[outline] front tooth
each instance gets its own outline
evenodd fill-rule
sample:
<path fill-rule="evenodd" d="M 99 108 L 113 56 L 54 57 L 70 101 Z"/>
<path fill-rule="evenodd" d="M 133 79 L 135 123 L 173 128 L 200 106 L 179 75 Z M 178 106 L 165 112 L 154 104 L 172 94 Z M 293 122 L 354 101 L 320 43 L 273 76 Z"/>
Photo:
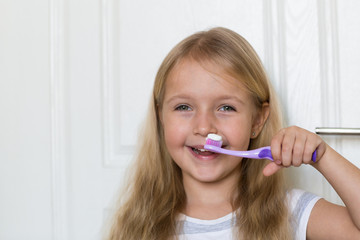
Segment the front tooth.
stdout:
<path fill-rule="evenodd" d="M 194 151 L 199 152 L 207 152 L 207 150 L 205 149 L 201 149 L 193 148 Z"/>

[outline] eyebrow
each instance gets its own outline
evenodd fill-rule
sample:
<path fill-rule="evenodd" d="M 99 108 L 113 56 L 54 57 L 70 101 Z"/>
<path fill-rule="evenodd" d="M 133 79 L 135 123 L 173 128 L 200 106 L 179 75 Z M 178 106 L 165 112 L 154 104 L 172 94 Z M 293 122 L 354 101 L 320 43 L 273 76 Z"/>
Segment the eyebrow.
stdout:
<path fill-rule="evenodd" d="M 186 99 L 184 100 L 189 99 L 191 99 L 191 97 L 187 95 L 183 94 L 178 94 L 180 95 L 175 95 L 169 98 L 168 100 L 164 101 L 164 102 L 168 103 L 178 99 Z"/>
<path fill-rule="evenodd" d="M 225 95 L 223 96 L 219 96 L 213 99 L 217 100 L 215 101 L 232 100 L 238 102 L 241 104 L 245 105 L 245 101 L 238 97 L 234 96 L 231 96 Z M 164 102 L 169 103 L 175 100 L 182 99 L 186 100 L 191 99 L 193 98 L 185 94 L 178 94 L 180 95 L 175 95 L 171 97 L 166 101 Z"/>
<path fill-rule="evenodd" d="M 245 104 L 245 100 L 244 102 L 241 98 L 234 96 L 221 96 L 217 99 L 222 100 L 233 100 L 238 102 L 242 104 Z"/>

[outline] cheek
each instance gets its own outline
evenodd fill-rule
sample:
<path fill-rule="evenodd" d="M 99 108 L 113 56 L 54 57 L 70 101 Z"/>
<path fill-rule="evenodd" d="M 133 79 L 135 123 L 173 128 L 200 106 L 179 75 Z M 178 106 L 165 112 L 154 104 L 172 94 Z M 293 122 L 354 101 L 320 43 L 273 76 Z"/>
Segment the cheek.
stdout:
<path fill-rule="evenodd" d="M 165 143 L 167 150 L 175 163 L 181 168 L 182 164 L 182 160 L 184 156 L 184 149 L 186 138 L 185 130 L 181 128 L 176 126 L 176 124 L 170 124 L 172 125 L 168 125 L 164 126 L 164 137 Z"/>
<path fill-rule="evenodd" d="M 163 119 L 165 120 L 163 125 L 165 142 L 170 152 L 172 150 L 171 148 L 181 145 L 185 145 L 184 144 L 188 131 L 185 125 L 180 124 L 172 119 Z"/>
<path fill-rule="evenodd" d="M 251 125 L 252 127 L 251 120 L 248 118 L 242 119 L 240 119 L 235 122 L 230 124 L 230 123 L 224 125 L 222 130 L 227 139 L 227 140 L 232 147 L 237 149 L 238 150 L 247 150 L 250 142 L 251 132 Z"/>

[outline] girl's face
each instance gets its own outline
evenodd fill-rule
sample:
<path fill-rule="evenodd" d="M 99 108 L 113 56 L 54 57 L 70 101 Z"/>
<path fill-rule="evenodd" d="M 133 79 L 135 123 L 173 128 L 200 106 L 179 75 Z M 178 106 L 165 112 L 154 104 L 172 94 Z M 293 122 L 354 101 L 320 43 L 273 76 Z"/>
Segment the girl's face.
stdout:
<path fill-rule="evenodd" d="M 253 131 L 259 131 L 263 123 L 263 115 L 258 113 L 249 94 L 239 81 L 230 77 L 222 78 L 222 69 L 213 64 L 207 66 L 213 73 L 206 70 L 195 61 L 187 59 L 180 62 L 171 72 L 166 82 L 164 99 L 160 114 L 167 149 L 175 162 L 182 170 L 184 182 L 185 178 L 202 182 L 217 182 L 232 177 L 237 180 L 239 172 L 237 168 L 243 158 L 213 153 L 203 150 L 207 135 L 213 133 L 222 136 L 224 148 L 235 150 L 247 150 Z"/>

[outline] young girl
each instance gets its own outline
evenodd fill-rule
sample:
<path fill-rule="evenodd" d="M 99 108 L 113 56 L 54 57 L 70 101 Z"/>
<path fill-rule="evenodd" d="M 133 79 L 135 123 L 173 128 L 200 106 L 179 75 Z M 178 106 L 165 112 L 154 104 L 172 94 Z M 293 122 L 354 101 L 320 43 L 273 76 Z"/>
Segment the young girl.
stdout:
<path fill-rule="evenodd" d="M 298 127 L 290 127 L 282 129 L 281 117 L 274 92 L 268 80 L 258 56 L 248 42 L 233 31 L 223 28 L 215 28 L 208 31 L 196 33 L 179 43 L 167 56 L 160 67 L 154 83 L 153 94 L 145 128 L 141 138 L 142 142 L 135 163 L 135 172 L 117 210 L 108 240 L 209 239 L 360 239 L 360 171 L 331 148 L 318 136 Z M 326 178 L 344 201 L 346 207 L 338 206 L 318 197 L 300 190 L 287 190 L 280 170 L 285 167 L 298 166 L 309 163 Z M 209 133 L 215 133 L 223 137 L 223 148 L 234 150 L 247 150 L 270 145 L 274 161 L 248 159 L 209 152 L 204 150 L 205 139 Z M 314 164 L 311 159 L 312 153 L 317 150 L 317 158 Z"/>

